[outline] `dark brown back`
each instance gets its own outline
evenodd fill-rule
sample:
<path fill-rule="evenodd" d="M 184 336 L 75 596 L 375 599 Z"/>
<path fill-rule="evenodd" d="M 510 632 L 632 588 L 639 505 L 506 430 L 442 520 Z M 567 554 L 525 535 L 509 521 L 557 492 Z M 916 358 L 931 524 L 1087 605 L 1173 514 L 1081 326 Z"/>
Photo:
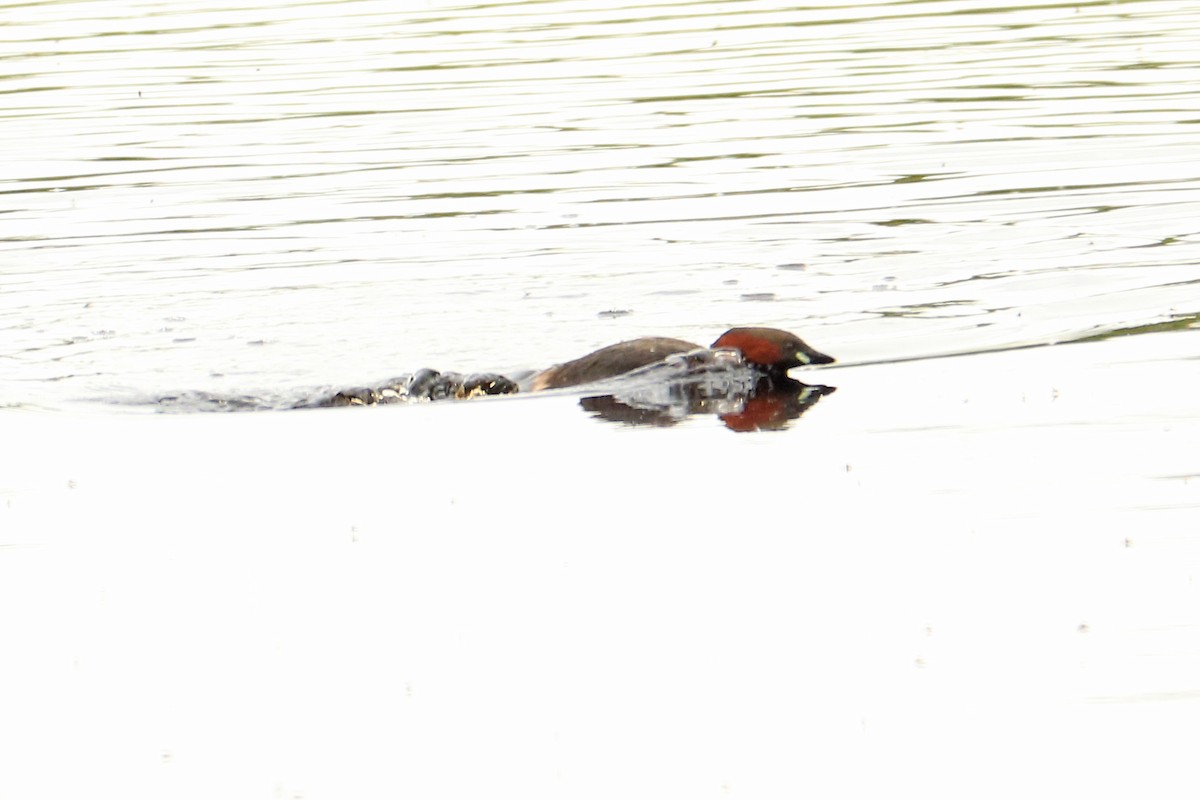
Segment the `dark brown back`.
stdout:
<path fill-rule="evenodd" d="M 669 355 L 700 349 L 700 345 L 676 339 L 656 337 L 645 337 L 608 346 L 577 359 L 554 366 L 536 375 L 531 383 L 533 391 L 573 386 L 614 377 L 661 360 Z"/>

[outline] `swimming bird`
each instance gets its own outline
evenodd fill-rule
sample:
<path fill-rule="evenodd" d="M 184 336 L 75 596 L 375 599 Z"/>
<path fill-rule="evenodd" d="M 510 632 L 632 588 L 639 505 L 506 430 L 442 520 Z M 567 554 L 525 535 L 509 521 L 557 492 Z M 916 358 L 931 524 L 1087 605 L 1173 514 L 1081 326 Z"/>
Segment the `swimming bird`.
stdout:
<path fill-rule="evenodd" d="M 553 366 L 535 375 L 530 387 L 534 391 L 568 387 L 611 378 L 660 361 L 670 355 L 702 349 L 700 345 L 677 339 L 657 337 L 644 337 L 607 346 L 574 360 Z M 778 329 L 762 327 L 738 327 L 726 331 L 712 344 L 711 349 L 737 349 L 749 364 L 776 379 L 785 378 L 788 369 L 805 365 L 834 363 L 835 359 L 812 348 L 794 334 Z"/>

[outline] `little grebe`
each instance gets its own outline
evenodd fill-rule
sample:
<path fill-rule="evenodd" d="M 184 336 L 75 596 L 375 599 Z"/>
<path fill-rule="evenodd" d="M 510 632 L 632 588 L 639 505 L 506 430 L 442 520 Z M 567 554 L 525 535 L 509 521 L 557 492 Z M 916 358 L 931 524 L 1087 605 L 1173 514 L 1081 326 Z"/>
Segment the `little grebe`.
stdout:
<path fill-rule="evenodd" d="M 531 387 L 533 391 L 567 387 L 611 378 L 659 361 L 671 355 L 701 349 L 699 345 L 676 339 L 653 337 L 645 337 L 608 346 L 577 359 L 550 367 L 534 376 Z M 713 343 L 712 349 L 737 349 L 749 364 L 777 378 L 784 377 L 788 369 L 804 365 L 833 363 L 834 359 L 813 349 L 793 334 L 773 328 L 750 327 L 729 329 Z"/>

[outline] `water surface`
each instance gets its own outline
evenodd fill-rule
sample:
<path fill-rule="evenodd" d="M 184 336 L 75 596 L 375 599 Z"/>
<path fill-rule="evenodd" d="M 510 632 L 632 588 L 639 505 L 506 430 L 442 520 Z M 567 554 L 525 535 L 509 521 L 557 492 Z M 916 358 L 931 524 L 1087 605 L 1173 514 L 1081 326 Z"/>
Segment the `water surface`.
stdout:
<path fill-rule="evenodd" d="M 975 0 L 791 6 L 769 2 L 400 4 L 379 2 L 197 4 L 99 1 L 8 5 L 0 54 L 0 434 L 10 449 L 0 468 L 0 741 L 2 797 L 468 797 L 505 791 L 523 796 L 864 797 L 911 789 L 933 797 L 1106 794 L 1189 797 L 1200 661 L 1197 372 L 1200 22 L 1187 2 L 988 5 Z M 740 435 L 709 414 L 665 428 L 599 420 L 572 394 L 397 407 L 221 415 L 132 413 L 129 403 L 187 391 L 271 395 L 380 380 L 420 368 L 512 371 L 545 366 L 619 339 L 653 333 L 706 343 L 735 323 L 789 328 L 841 362 L 804 378 L 838 387 L 782 430 Z"/>
<path fill-rule="evenodd" d="M 658 333 L 708 342 L 730 324 L 766 324 L 796 330 L 845 359 L 920 355 L 1056 340 L 1196 314 L 1196 64 L 1191 57 L 1200 26 L 1185 3 L 1141 2 L 1025 5 L 1009 9 L 964 2 L 841 4 L 799 9 L 758 2 L 631 5 L 609 11 L 569 2 L 474 5 L 352 2 L 218 6 L 101 3 L 40 3 L 13 7 L 5 58 L 3 272 L 5 399 L 38 403 L 124 391 L 252 389 L 374 379 L 423 366 L 469 370 L 543 366 L 626 336 Z"/>

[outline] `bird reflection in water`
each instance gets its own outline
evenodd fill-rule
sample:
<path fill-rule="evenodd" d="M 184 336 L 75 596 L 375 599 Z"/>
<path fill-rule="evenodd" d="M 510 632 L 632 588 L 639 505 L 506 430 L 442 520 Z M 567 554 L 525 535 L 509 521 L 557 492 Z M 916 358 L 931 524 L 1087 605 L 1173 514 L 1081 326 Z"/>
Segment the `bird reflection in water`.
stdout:
<path fill-rule="evenodd" d="M 681 391 L 671 404 L 648 403 L 635 397 L 604 395 L 581 398 L 580 405 L 600 419 L 635 426 L 669 427 L 678 424 L 689 416 L 716 414 L 728 428 L 736 432 L 749 432 L 782 429 L 814 405 L 822 397 L 836 391 L 836 386 L 810 385 L 790 380 L 785 386 L 764 378 L 750 392 L 716 396 L 703 392 Z"/>
<path fill-rule="evenodd" d="M 714 414 L 732 431 L 743 432 L 782 429 L 818 402 L 820 398 L 835 391 L 835 387 L 805 384 L 785 376 L 765 374 L 747 363 L 737 350 L 701 350 L 670 356 L 661 363 L 648 366 L 624 376 L 610 392 L 585 396 L 579 404 L 598 418 L 627 425 L 665 427 L 676 425 L 690 416 Z"/>

